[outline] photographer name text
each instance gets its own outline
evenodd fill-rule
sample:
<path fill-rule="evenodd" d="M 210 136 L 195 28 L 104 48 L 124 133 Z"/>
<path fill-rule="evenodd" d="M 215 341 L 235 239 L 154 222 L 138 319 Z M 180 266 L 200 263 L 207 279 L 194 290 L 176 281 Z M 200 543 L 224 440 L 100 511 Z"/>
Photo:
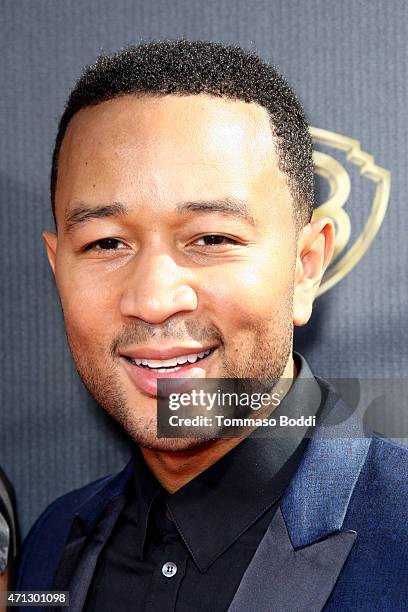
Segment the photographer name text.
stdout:
<path fill-rule="evenodd" d="M 169 425 L 173 427 L 212 427 L 215 425 L 218 427 L 259 427 L 263 426 L 282 427 L 308 427 L 316 425 L 316 416 L 302 416 L 298 418 L 291 418 L 285 415 L 281 415 L 277 418 L 268 417 L 264 418 L 246 417 L 248 418 L 230 418 L 223 415 L 206 416 L 200 415 L 192 417 L 180 417 L 177 415 L 171 415 L 169 418 Z"/>

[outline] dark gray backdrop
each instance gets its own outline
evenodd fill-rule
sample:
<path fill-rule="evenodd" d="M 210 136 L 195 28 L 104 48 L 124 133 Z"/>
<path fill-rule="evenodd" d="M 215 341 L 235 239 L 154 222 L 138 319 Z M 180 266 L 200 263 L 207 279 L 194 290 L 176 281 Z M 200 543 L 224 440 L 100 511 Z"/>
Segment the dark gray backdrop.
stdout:
<path fill-rule="evenodd" d="M 50 157 L 57 121 L 69 90 L 85 64 L 93 60 L 100 51 L 111 51 L 142 40 L 184 37 L 238 43 L 276 64 L 299 93 L 313 125 L 357 138 L 380 165 L 391 170 L 393 182 L 389 209 L 379 234 L 365 257 L 343 281 L 317 301 L 311 324 L 298 335 L 297 342 L 319 375 L 327 377 L 368 376 L 385 377 L 404 376 L 408 364 L 406 310 L 408 291 L 406 280 L 408 215 L 407 210 L 408 3 L 403 0 L 238 0 L 234 1 L 158 0 L 75 0 L 1 0 L 1 52 L 0 169 L 1 217 L 2 375 L 3 381 L 0 444 L 0 462 L 15 484 L 23 534 L 46 505 L 58 495 L 109 472 L 119 470 L 129 453 L 126 438 L 93 402 L 80 383 L 67 349 L 59 303 L 40 237 L 41 230 L 52 227 L 48 190 Z M 355 223 L 363 221 L 372 192 L 357 180 L 348 207 Z"/>

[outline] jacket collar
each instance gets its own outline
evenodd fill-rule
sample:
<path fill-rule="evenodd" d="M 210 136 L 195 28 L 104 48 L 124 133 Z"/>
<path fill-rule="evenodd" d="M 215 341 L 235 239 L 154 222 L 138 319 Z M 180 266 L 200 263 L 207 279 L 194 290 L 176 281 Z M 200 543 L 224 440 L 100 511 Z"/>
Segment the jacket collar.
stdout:
<path fill-rule="evenodd" d="M 330 534 L 341 530 L 350 500 L 368 452 L 372 438 L 365 432 L 361 415 L 357 411 L 350 414 L 350 410 L 330 384 L 318 378 L 319 384 L 327 390 L 327 399 L 318 425 L 308 445 L 296 472 L 282 500 L 282 513 L 294 548 L 303 547 Z"/>
<path fill-rule="evenodd" d="M 254 611 L 269 609 L 271 600 L 275 611 L 298 609 L 300 601 L 304 610 L 322 611 L 331 595 L 357 537 L 357 532 L 343 527 L 349 503 L 368 453 L 371 440 L 364 432 L 361 415 L 356 413 L 352 414 L 330 385 L 319 379 L 320 386 L 328 392 L 322 415 L 294 476 L 283 498 L 282 502 L 243 577 L 227 612 Z"/>
<path fill-rule="evenodd" d="M 101 516 L 106 507 L 114 498 L 118 497 L 124 493 L 130 480 L 134 475 L 133 463 L 131 459 L 123 469 L 117 474 L 104 478 L 97 483 L 93 489 L 92 492 L 78 508 L 75 516 L 80 518 L 87 533 L 95 526 L 97 521 Z"/>

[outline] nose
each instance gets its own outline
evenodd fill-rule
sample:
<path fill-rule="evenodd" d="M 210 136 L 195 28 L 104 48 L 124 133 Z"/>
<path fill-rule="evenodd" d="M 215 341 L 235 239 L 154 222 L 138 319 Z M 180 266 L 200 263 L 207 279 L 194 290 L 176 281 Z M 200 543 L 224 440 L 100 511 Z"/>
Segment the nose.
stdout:
<path fill-rule="evenodd" d="M 170 255 L 166 254 L 156 255 L 144 258 L 135 264 L 136 268 L 131 271 L 121 297 L 121 314 L 126 317 L 136 317 L 151 324 L 160 324 L 173 315 L 182 312 L 190 312 L 196 310 L 198 303 L 198 299 L 187 270 L 179 266 Z"/>

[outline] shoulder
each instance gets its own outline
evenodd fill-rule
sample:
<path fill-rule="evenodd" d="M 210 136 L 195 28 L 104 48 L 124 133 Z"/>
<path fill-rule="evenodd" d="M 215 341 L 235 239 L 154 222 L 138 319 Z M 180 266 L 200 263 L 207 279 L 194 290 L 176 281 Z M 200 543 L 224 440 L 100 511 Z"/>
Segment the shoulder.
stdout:
<path fill-rule="evenodd" d="M 405 476 L 408 472 L 408 447 L 382 435 L 372 430 L 358 413 L 354 413 L 334 387 L 327 381 L 319 377 L 315 376 L 320 387 L 324 392 L 325 403 L 324 408 L 326 410 L 324 418 L 328 417 L 328 426 L 334 439 L 350 439 L 356 441 L 361 438 L 369 438 L 368 452 L 363 463 L 361 477 L 357 480 L 370 488 L 376 487 L 380 490 L 389 489 L 396 494 L 405 495 L 406 500 L 408 496 L 408 480 Z M 332 413 L 336 415 L 335 424 L 331 425 L 331 417 Z"/>
<path fill-rule="evenodd" d="M 21 590 L 42 589 L 50 589 L 53 576 L 72 526 L 73 520 L 79 509 L 90 500 L 96 502 L 109 485 L 118 475 L 109 475 L 88 484 L 61 496 L 49 505 L 36 521 L 24 541 L 19 566 L 17 588 Z"/>
<path fill-rule="evenodd" d="M 370 446 L 365 467 L 365 476 L 366 486 L 368 486 L 373 494 L 381 495 L 383 503 L 394 499 L 401 507 L 401 512 L 403 504 L 408 510 L 408 480 L 406 476 L 408 472 L 408 448 L 389 439 L 382 437 L 377 434 L 373 434 Z"/>
<path fill-rule="evenodd" d="M 387 456 L 394 459 L 398 457 L 404 462 L 408 462 L 408 446 L 405 446 L 400 443 L 396 442 L 392 439 L 381 436 L 381 434 L 373 433 L 372 438 L 372 447 L 373 451 L 380 455 Z"/>
<path fill-rule="evenodd" d="M 24 548 L 35 538 L 42 537 L 45 528 L 50 538 L 57 534 L 55 533 L 62 528 L 65 522 L 72 520 L 76 512 L 87 499 L 96 494 L 100 488 L 112 478 L 112 475 L 103 477 L 80 488 L 71 491 L 59 497 L 48 506 L 39 517 L 34 524 L 24 542 Z"/>
<path fill-rule="evenodd" d="M 396 539 L 408 549 L 408 531 L 406 527 L 408 523 L 408 449 L 388 439 L 373 434 L 367 456 L 354 490 L 347 516 L 351 520 L 349 526 L 354 524 L 360 527 L 362 533 L 367 530 L 367 537 L 372 540 L 372 533 L 376 533 L 375 539 L 378 543 L 382 541 L 383 551 L 388 547 L 393 547 Z"/>
<path fill-rule="evenodd" d="M 355 531 L 358 536 L 336 585 L 335 594 L 329 603 L 327 610 L 336 610 L 340 608 L 372 610 L 402 610 L 406 608 L 408 554 L 408 485 L 406 475 L 408 471 L 408 449 L 388 439 L 373 434 L 364 465 L 352 494 L 342 529 Z M 348 607 L 344 602 L 350 602 Z"/>

